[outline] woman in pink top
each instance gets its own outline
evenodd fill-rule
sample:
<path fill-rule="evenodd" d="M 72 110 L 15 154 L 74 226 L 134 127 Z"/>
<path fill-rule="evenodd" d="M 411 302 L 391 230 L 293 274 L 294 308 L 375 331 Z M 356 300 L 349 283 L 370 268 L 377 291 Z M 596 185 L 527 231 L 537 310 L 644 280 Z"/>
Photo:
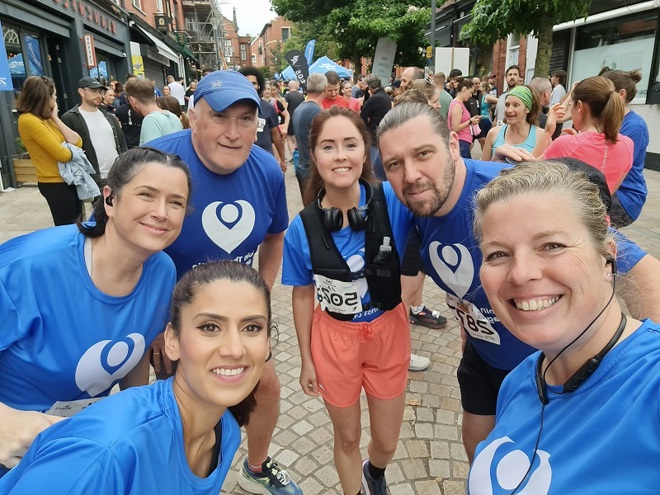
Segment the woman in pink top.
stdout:
<path fill-rule="evenodd" d="M 360 99 L 352 97 L 352 85 L 349 80 L 342 83 L 341 93 L 342 91 L 342 96 L 346 99 L 349 104 L 349 108 L 355 112 L 360 113 L 361 109 L 361 103 Z"/>
<path fill-rule="evenodd" d="M 472 96 L 474 84 L 470 79 L 466 78 L 459 82 L 456 91 L 456 97 L 450 102 L 447 120 L 449 128 L 458 134 L 460 151 L 461 157 L 471 159 L 471 147 L 473 140 L 473 135 L 471 131 L 470 126 L 479 124 L 480 116 L 471 117 L 464 103 Z"/>
<path fill-rule="evenodd" d="M 594 76 L 583 80 L 572 90 L 571 110 L 573 125 L 580 133 L 575 135 L 562 135 L 551 144 L 543 155 L 544 160 L 568 156 L 580 159 L 604 173 L 611 193 L 617 189 L 632 166 L 634 145 L 631 139 L 619 133 L 625 113 L 625 107 L 612 82 L 602 76 Z"/>

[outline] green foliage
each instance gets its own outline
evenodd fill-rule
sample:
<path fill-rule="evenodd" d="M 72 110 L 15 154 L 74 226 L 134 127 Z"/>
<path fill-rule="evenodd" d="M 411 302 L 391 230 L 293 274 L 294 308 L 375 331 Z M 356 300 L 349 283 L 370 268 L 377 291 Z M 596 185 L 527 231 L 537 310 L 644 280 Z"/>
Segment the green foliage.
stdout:
<path fill-rule="evenodd" d="M 297 22 L 293 29 L 290 37 L 284 45 L 283 49 L 283 53 L 296 49 L 303 52 L 308 42 L 312 39 L 316 40 L 314 55 L 314 60 L 322 56 L 326 56 L 334 60 L 339 60 L 339 50 L 335 37 L 326 24 L 317 20 L 305 21 Z M 285 59 L 282 69 L 286 68 L 287 64 Z"/>
<path fill-rule="evenodd" d="M 490 45 L 512 33 L 516 32 L 523 36 L 537 32 L 540 28 L 549 26 L 551 30 L 553 25 L 586 17 L 593 0 L 477 0 L 472 11 L 472 20 L 464 26 L 461 32 L 461 39 L 469 40 L 473 43 L 484 45 Z"/>
<path fill-rule="evenodd" d="M 430 19 L 430 0 L 409 0 L 405 2 L 398 0 L 272 0 L 273 7 L 277 13 L 295 22 L 308 22 L 321 29 L 315 33 L 306 33 L 312 36 L 303 42 L 313 38 L 318 39 L 318 33 L 327 34 L 328 47 L 335 45 L 337 50 L 337 58 L 347 58 L 359 62 L 360 57 L 373 57 L 378 39 L 383 36 L 396 40 L 398 48 L 395 63 L 402 65 L 421 65 L 425 62 L 419 50 L 427 45 L 423 32 Z M 317 54 L 323 54 L 321 47 L 317 44 Z"/>
<path fill-rule="evenodd" d="M 550 59 L 552 51 L 552 29 L 554 25 L 586 17 L 592 4 L 592 0 L 477 0 L 472 10 L 472 20 L 461 29 L 461 40 L 468 40 L 473 44 L 488 46 L 512 33 L 516 33 L 522 36 L 533 34 L 538 38 L 537 56 L 534 68 L 536 76 L 547 77 L 549 70 Z"/>

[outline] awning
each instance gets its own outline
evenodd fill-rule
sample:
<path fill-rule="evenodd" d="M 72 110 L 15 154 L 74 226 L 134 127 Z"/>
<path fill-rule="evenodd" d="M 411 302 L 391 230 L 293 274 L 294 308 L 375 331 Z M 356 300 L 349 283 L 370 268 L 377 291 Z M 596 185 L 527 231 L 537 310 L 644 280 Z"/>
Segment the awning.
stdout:
<path fill-rule="evenodd" d="M 160 55 L 161 55 L 173 62 L 179 62 L 179 56 L 174 52 L 162 41 L 155 36 L 150 33 L 146 30 L 142 28 L 136 23 L 131 26 L 137 29 L 153 42 L 156 46 Z"/>
<path fill-rule="evenodd" d="M 184 56 L 191 59 L 197 63 L 198 63 L 198 61 L 195 55 L 187 48 L 185 46 L 181 46 L 181 51 Z"/>

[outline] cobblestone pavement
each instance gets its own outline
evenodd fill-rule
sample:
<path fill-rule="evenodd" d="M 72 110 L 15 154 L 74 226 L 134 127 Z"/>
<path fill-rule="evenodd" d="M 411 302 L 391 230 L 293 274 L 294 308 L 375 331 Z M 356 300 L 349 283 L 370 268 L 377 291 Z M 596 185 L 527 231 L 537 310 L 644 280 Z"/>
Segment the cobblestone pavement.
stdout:
<path fill-rule="evenodd" d="M 461 442 L 461 408 L 456 373 L 461 347 L 458 325 L 444 303 L 444 294 L 427 278 L 424 296 L 427 305 L 442 312 L 449 320 L 448 327 L 439 331 L 411 326 L 413 352 L 431 358 L 432 364 L 428 372 L 410 373 L 406 407 L 400 439 L 393 463 L 388 467 L 387 476 L 392 495 L 464 495 L 468 466 Z M 280 464 L 287 467 L 293 479 L 297 480 L 306 495 L 325 494 L 341 494 L 332 456 L 332 427 L 321 400 L 304 395 L 298 383 L 300 361 L 291 310 L 291 288 L 276 284 L 273 293 L 273 313 L 279 326 L 279 340 L 273 352 L 282 387 L 280 419 L 272 443 L 270 453 Z M 36 187 L 28 186 L 0 194 L 0 242 L 30 231 L 52 225 L 47 206 Z M 660 257 L 660 195 L 660 172 L 645 171 L 649 187 L 649 198 L 640 219 L 624 231 L 634 240 L 656 257 Z M 301 202 L 292 168 L 286 175 L 291 218 L 301 209 Z M 245 494 L 237 485 L 237 472 L 246 451 L 242 448 L 234 460 L 235 466 L 226 481 L 222 493 Z M 369 435 L 365 396 L 361 400 L 363 409 L 362 422 L 363 426 L 362 449 L 365 456 Z"/>

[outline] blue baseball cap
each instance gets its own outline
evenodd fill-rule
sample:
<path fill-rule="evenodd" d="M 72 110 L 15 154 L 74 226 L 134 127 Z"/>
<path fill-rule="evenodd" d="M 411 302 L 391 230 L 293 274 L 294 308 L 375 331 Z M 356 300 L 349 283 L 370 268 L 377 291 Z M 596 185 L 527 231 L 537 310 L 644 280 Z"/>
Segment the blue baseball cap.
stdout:
<path fill-rule="evenodd" d="M 204 99 L 211 108 L 216 112 L 222 112 L 232 105 L 240 101 L 251 102 L 255 104 L 260 110 L 260 99 L 252 83 L 241 73 L 231 70 L 217 70 L 207 75 L 201 79 L 194 94 L 194 102 Z"/>

